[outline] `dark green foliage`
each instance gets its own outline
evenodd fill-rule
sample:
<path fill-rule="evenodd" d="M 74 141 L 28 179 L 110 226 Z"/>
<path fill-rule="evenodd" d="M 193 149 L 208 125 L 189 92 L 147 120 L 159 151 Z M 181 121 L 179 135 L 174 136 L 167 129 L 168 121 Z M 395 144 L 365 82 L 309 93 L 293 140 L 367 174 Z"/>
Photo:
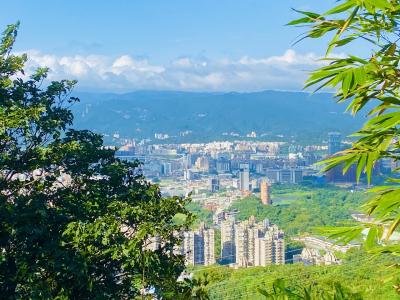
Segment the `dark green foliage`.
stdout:
<path fill-rule="evenodd" d="M 69 95 L 76 82 L 64 80 L 43 85 L 48 70 L 40 69 L 28 79 L 22 79 L 26 56 L 14 56 L 11 51 L 17 32 L 17 24 L 7 27 L 0 46 L 0 298 L 8 299 L 132 299 L 138 296 L 142 288 L 154 287 L 158 294 L 172 294 L 180 288 L 175 281 L 184 268 L 183 258 L 172 251 L 179 241 L 175 233 L 190 226 L 192 218 L 186 207 L 188 200 L 176 197 L 162 198 L 158 187 L 145 181 L 136 162 L 130 163 L 114 158 L 114 150 L 105 149 L 101 137 L 89 131 L 78 131 L 71 128 L 73 117 L 69 107 L 79 100 Z M 158 251 L 145 250 L 150 238 L 159 235 L 164 243 Z M 177 213 L 186 215 L 185 222 L 179 225 L 172 221 Z M 66 180 L 60 181 L 62 175 Z"/>
<path fill-rule="evenodd" d="M 202 300 L 206 300 L 210 299 L 207 290 L 207 286 L 210 282 L 207 274 L 203 274 L 203 276 L 197 278 L 191 279 L 185 279 L 177 286 L 177 290 L 171 293 L 167 293 L 163 296 L 167 299 L 174 300 L 186 300 L 191 299 Z"/>

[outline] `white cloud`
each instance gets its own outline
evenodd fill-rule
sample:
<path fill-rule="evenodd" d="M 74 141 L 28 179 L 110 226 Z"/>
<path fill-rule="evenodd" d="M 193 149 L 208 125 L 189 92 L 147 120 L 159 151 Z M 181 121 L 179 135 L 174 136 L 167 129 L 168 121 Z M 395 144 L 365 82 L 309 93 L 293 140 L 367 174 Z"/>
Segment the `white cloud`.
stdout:
<path fill-rule="evenodd" d="M 240 63 L 244 65 L 272 65 L 276 64 L 291 65 L 302 65 L 306 64 L 313 65 L 320 64 L 319 59 L 315 54 L 311 53 L 305 55 L 297 54 L 293 49 L 289 49 L 281 56 L 275 56 L 264 58 L 258 59 L 250 58 L 246 56 L 240 59 Z"/>
<path fill-rule="evenodd" d="M 124 55 L 119 57 L 113 62 L 112 67 L 112 71 L 116 74 L 118 75 L 123 74 L 126 72 L 130 72 L 155 73 L 161 73 L 165 71 L 164 67 L 151 65 L 146 61 L 148 60 L 135 60 L 131 58 L 131 57 L 127 55 Z"/>
<path fill-rule="evenodd" d="M 267 89 L 278 89 L 297 90 L 301 89 L 308 72 L 323 64 L 317 55 L 312 53 L 300 54 L 291 49 L 279 56 L 274 56 L 257 58 L 245 56 L 239 59 L 235 60 L 225 58 L 217 60 L 205 59 L 195 59 L 188 57 L 182 57 L 164 65 L 153 64 L 145 59 L 137 59 L 127 55 L 116 57 L 111 57 L 99 55 L 90 55 L 60 56 L 45 54 L 35 50 L 27 51 L 29 59 L 25 71 L 30 74 L 38 66 L 47 66 L 51 70 L 49 80 L 65 79 L 78 79 L 80 88 L 108 90 L 113 91 L 121 90 L 148 89 L 190 90 L 205 91 L 251 91 Z"/>

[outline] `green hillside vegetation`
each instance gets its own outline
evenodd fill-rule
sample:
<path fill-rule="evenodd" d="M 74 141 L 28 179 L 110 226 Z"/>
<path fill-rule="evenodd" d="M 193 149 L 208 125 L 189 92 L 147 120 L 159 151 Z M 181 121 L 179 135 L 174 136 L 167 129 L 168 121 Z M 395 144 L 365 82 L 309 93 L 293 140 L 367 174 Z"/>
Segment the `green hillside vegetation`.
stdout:
<path fill-rule="evenodd" d="M 203 208 L 200 203 L 196 202 L 191 202 L 187 203 L 185 208 L 195 216 L 194 220 L 191 225 L 191 229 L 196 230 L 198 229 L 199 225 L 203 222 L 208 226 L 212 226 L 213 224 L 213 212 Z M 186 220 L 187 216 L 183 214 L 177 214 L 174 218 L 174 222 L 177 224 L 183 224 Z"/>
<path fill-rule="evenodd" d="M 239 210 L 238 220 L 245 220 L 254 215 L 258 221 L 268 218 L 271 222 L 276 224 L 284 230 L 286 234 L 291 236 L 303 233 L 311 232 L 313 227 L 320 226 L 331 226 L 346 222 L 352 222 L 351 214 L 366 198 L 365 194 L 361 192 L 352 192 L 346 189 L 328 188 L 310 189 L 306 187 L 298 186 L 291 187 L 283 186 L 275 186 L 272 191 L 272 201 L 276 203 L 271 206 L 263 205 L 258 197 L 252 196 L 244 198 L 234 203 L 230 208 Z"/>
<path fill-rule="evenodd" d="M 188 210 L 196 216 L 196 218 L 192 226 L 193 228 L 197 228 L 200 224 L 203 221 L 206 225 L 211 226 L 213 221 L 212 216 L 213 218 L 213 213 L 210 211 L 203 208 L 200 203 L 196 202 L 190 202 L 186 207 Z"/>
<path fill-rule="evenodd" d="M 387 264 L 393 263 L 392 257 L 383 257 L 376 258 L 365 256 L 365 252 L 355 251 L 349 255 L 344 264 L 335 266 L 304 266 L 300 264 L 284 265 L 280 266 L 274 265 L 267 267 L 258 267 L 234 270 L 228 267 L 218 266 L 206 267 L 197 271 L 196 276 L 201 277 L 206 272 L 210 282 L 207 288 L 211 299 L 267 299 L 259 293 L 257 289 L 260 288 L 268 290 L 272 290 L 272 284 L 275 280 L 280 278 L 284 279 L 286 285 L 299 290 L 310 285 L 316 290 L 324 290 L 324 292 L 329 292 L 334 290 L 334 284 L 339 282 L 348 290 L 354 293 L 359 292 L 363 298 L 372 300 L 381 299 L 389 300 L 398 298 L 391 282 L 386 280 L 391 278 L 395 271 L 393 269 L 387 268 Z"/>

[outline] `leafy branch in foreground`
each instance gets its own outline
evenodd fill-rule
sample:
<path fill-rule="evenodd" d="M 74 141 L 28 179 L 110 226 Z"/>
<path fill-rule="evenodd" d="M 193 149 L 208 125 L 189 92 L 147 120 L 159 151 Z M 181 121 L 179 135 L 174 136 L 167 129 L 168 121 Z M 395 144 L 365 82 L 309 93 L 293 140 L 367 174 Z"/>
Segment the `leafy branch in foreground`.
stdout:
<path fill-rule="evenodd" d="M 327 48 L 324 66 L 312 72 L 306 83 L 306 87 L 327 88 L 335 89 L 338 103 L 348 102 L 347 110 L 354 114 L 366 112 L 369 118 L 362 128 L 352 136 L 357 139 L 349 149 L 340 152 L 322 162 L 325 171 L 335 167 L 342 167 L 345 174 L 352 165 L 356 165 L 356 175 L 358 181 L 362 173 L 366 174 L 368 182 L 370 184 L 373 169 L 377 163 L 383 159 L 391 160 L 395 163 L 400 160 L 400 71 L 399 67 L 400 59 L 399 43 L 400 39 L 400 2 L 396 0 L 342 0 L 333 8 L 323 13 L 306 12 L 298 11 L 303 17 L 288 24 L 293 25 L 303 25 L 310 28 L 303 38 L 321 38 L 326 35 L 332 37 Z M 369 232 L 366 241 L 366 247 L 370 249 L 377 245 L 388 245 L 390 238 L 400 225 L 400 187 L 398 177 L 399 170 L 395 169 L 389 186 L 369 190 L 372 196 L 362 209 L 373 217 L 373 221 L 364 223 L 363 227 L 349 228 L 329 228 L 326 235 L 346 243 L 361 235 L 362 229 L 367 228 Z M 353 44 L 361 48 L 370 50 L 371 55 L 348 55 L 344 57 L 330 57 L 333 49 Z M 400 247 L 397 242 L 386 250 L 398 255 Z"/>
<path fill-rule="evenodd" d="M 165 299 L 175 299 L 180 287 L 177 279 L 185 267 L 184 258 L 175 251 L 181 240 L 177 233 L 188 228 L 194 218 L 185 207 L 190 200 L 177 197 L 166 198 L 162 197 L 158 186 L 148 183 L 140 172 L 140 165 L 136 162 L 126 162 L 115 158 L 115 151 L 104 147 L 101 136 L 85 130 L 77 131 L 72 128 L 73 116 L 69 108 L 78 99 L 70 96 L 76 82 L 65 80 L 44 83 L 48 69 L 39 69 L 30 78 L 24 79 L 24 67 L 27 57 L 14 55 L 12 49 L 17 33 L 18 25 L 11 25 L 6 29 L 0 42 L 0 293 L 2 299 L 132 299 L 149 297 L 147 291 L 152 290 L 154 294 Z M 177 214 L 186 215 L 185 219 L 179 225 L 173 220 Z M 159 247 L 152 247 L 154 237 L 159 238 Z"/>

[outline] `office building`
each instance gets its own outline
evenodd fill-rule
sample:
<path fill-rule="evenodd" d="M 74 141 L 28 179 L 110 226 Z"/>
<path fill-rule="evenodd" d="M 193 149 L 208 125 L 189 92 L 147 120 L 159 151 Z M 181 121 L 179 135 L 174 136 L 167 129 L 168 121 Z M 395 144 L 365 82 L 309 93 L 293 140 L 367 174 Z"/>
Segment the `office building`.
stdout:
<path fill-rule="evenodd" d="M 190 169 L 192 166 L 192 155 L 190 154 L 186 154 L 183 158 L 183 168 L 186 169 Z"/>
<path fill-rule="evenodd" d="M 168 176 L 172 174 L 172 164 L 168 162 L 162 164 L 162 173 L 164 176 Z"/>
<path fill-rule="evenodd" d="M 300 169 L 282 169 L 278 171 L 278 181 L 279 183 L 292 184 L 299 184 L 303 179 L 303 171 Z"/>
<path fill-rule="evenodd" d="M 259 174 L 263 174 L 264 172 L 264 165 L 261 163 L 257 163 L 255 167 L 255 172 Z"/>
<path fill-rule="evenodd" d="M 283 169 L 279 171 L 279 182 L 282 183 L 290 184 L 292 183 L 291 178 L 292 180 L 291 171 L 290 169 Z"/>
<path fill-rule="evenodd" d="M 300 183 L 303 179 L 303 170 L 299 168 L 284 168 L 280 169 L 267 169 L 265 172 L 265 176 L 269 183 L 279 183 L 292 184 L 296 184 Z"/>
<path fill-rule="evenodd" d="M 294 184 L 299 184 L 302 180 L 303 182 L 303 170 L 299 169 L 292 169 L 291 178 L 291 183 Z"/>
<path fill-rule="evenodd" d="M 216 169 L 217 173 L 221 174 L 226 173 L 232 172 L 231 171 L 231 165 L 230 161 L 224 158 L 220 158 L 222 159 L 217 160 L 216 165 Z"/>
<path fill-rule="evenodd" d="M 219 191 L 220 186 L 220 182 L 218 177 L 215 177 L 210 179 L 210 191 L 213 193 L 215 193 Z"/>
<path fill-rule="evenodd" d="M 333 155 L 338 152 L 342 150 L 341 139 L 341 134 L 338 132 L 332 132 L 328 133 L 328 154 L 329 156 Z"/>
<path fill-rule="evenodd" d="M 249 169 L 249 165 L 247 164 L 241 164 L 240 170 L 239 173 L 239 188 L 243 193 L 251 191 L 250 190 L 250 180 Z"/>
<path fill-rule="evenodd" d="M 185 169 L 183 173 L 184 175 L 184 180 L 188 181 L 193 180 L 194 176 L 193 177 L 193 172 L 191 170 L 187 169 Z"/>
<path fill-rule="evenodd" d="M 279 169 L 268 169 L 265 171 L 266 177 L 270 183 L 275 183 L 280 182 L 280 178 Z"/>
<path fill-rule="evenodd" d="M 200 171 L 205 172 L 209 172 L 210 168 L 210 162 L 208 158 L 209 157 L 204 156 L 200 156 L 202 157 L 198 157 L 195 163 L 195 167 Z"/>

